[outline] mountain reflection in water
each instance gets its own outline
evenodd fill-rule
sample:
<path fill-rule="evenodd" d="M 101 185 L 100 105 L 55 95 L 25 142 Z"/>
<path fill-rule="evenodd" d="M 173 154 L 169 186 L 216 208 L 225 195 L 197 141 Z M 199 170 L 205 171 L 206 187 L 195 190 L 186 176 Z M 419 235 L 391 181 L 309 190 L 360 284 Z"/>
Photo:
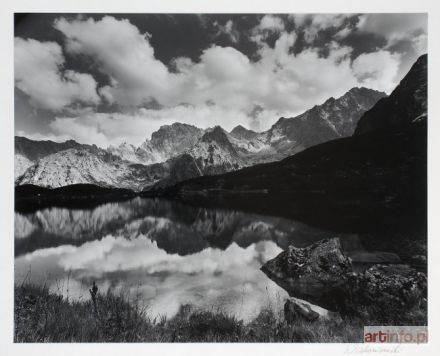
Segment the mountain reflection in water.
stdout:
<path fill-rule="evenodd" d="M 365 257 L 365 252 L 357 234 L 341 234 L 316 228 L 288 219 L 246 213 L 230 210 L 220 210 L 186 206 L 178 203 L 157 199 L 136 198 L 131 201 L 105 204 L 90 210 L 75 210 L 63 208 L 47 208 L 28 214 L 15 213 L 15 279 L 18 284 L 26 278 L 35 283 L 48 285 L 51 291 L 76 299 L 88 299 L 88 288 L 94 280 L 102 292 L 110 290 L 138 297 L 148 308 L 151 315 L 174 315 L 182 305 L 189 304 L 202 308 L 219 308 L 246 320 L 256 316 L 263 306 L 279 307 L 287 293 L 266 277 L 260 270 L 261 265 L 275 256 L 290 244 L 301 247 L 327 237 L 341 236 L 343 247 L 349 255 Z"/>

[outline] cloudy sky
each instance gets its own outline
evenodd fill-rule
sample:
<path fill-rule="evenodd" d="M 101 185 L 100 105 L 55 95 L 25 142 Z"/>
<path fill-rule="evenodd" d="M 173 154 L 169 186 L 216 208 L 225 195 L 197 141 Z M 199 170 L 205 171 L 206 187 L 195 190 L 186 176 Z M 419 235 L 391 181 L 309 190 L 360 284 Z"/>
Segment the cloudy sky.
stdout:
<path fill-rule="evenodd" d="M 267 130 L 281 116 L 293 116 L 331 97 L 339 97 L 354 86 L 363 86 L 390 93 L 420 54 L 426 53 L 427 39 L 427 16 L 423 14 L 262 14 L 208 15 L 82 14 L 18 14 L 15 19 L 15 134 L 35 139 L 48 139 L 59 141 L 74 139 L 82 143 L 93 143 L 103 147 L 127 142 L 138 145 L 162 125 L 179 121 L 205 128 L 220 125 L 229 131 L 238 124 L 257 131 Z"/>

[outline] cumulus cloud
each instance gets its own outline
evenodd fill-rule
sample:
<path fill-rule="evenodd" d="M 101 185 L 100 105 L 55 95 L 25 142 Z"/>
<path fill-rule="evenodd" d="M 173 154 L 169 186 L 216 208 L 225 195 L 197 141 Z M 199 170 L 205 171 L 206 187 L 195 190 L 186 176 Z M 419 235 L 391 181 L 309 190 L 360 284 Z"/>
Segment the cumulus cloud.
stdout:
<path fill-rule="evenodd" d="M 408 14 L 367 14 L 359 16 L 359 21 L 357 25 L 358 30 L 362 32 L 372 33 L 386 38 L 388 42 L 388 48 L 399 41 L 406 40 L 413 42 L 415 47 L 418 51 L 418 55 L 422 54 L 426 52 L 427 14 Z"/>
<path fill-rule="evenodd" d="M 107 101 L 124 106 L 139 106 L 147 103 L 153 99 L 165 106 L 173 106 L 183 103 L 199 105 L 209 101 L 225 107 L 233 107 L 249 111 L 257 103 L 269 109 L 274 109 L 272 103 L 274 98 L 284 86 L 273 82 L 271 67 L 276 67 L 278 63 L 271 63 L 264 57 L 261 63 L 251 63 L 248 57 L 234 48 L 213 46 L 204 50 L 198 63 L 193 63 L 188 58 L 174 60 L 178 73 L 171 73 L 165 65 L 154 57 L 154 51 L 149 42 L 148 37 L 139 33 L 138 29 L 127 20 L 117 20 L 111 17 L 105 17 L 98 22 L 92 19 L 68 21 L 64 19 L 58 20 L 55 25 L 67 38 L 67 48 L 70 53 L 87 55 L 96 60 L 101 71 L 109 76 L 111 84 L 100 89 L 100 93 Z M 270 30 L 279 31 L 284 28 L 280 18 L 265 15 L 260 22 L 261 31 Z M 289 53 L 281 53 L 289 50 L 285 45 L 289 40 L 291 45 L 293 36 L 282 33 L 275 49 L 277 55 L 271 57 L 276 60 Z M 284 108 L 299 110 L 285 102 Z M 270 86 L 277 86 L 274 91 Z M 271 55 L 268 50 L 263 53 Z"/>
<path fill-rule="evenodd" d="M 56 27 L 67 36 L 67 49 L 72 53 L 83 54 L 93 57 L 100 65 L 100 69 L 111 78 L 112 84 L 101 89 L 100 93 L 108 100 L 122 105 L 127 104 L 140 105 L 153 98 L 164 106 L 175 106 L 184 103 L 196 105 L 212 102 L 220 106 L 239 109 L 247 113 L 257 105 L 270 110 L 289 110 L 293 113 L 306 109 L 309 105 L 335 94 L 341 94 L 355 84 L 349 72 L 348 47 L 342 50 L 333 48 L 328 58 L 322 58 L 316 49 L 306 50 L 295 56 L 289 52 L 296 39 L 295 33 L 280 32 L 274 48 L 269 48 L 265 43 L 261 43 L 259 53 L 262 59 L 252 63 L 245 54 L 231 47 L 213 46 L 204 50 L 198 63 L 193 63 L 189 58 L 178 58 L 174 61 L 178 73 L 171 73 L 165 65 L 155 58 L 154 51 L 149 42 L 148 36 L 140 34 L 137 28 L 128 21 L 106 17 L 99 21 L 90 19 L 69 21 L 62 19 L 56 22 Z M 272 16 L 264 16 L 258 27 L 259 31 L 271 30 L 281 31 L 284 27 L 280 18 Z M 341 77 L 349 79 L 342 84 Z M 315 75 L 319 70 L 320 74 L 319 78 Z"/>
<path fill-rule="evenodd" d="M 278 31 L 279 34 L 273 49 L 261 41 L 259 51 L 261 59 L 252 63 L 245 54 L 231 47 L 212 46 L 204 50 L 198 62 L 194 64 L 189 58 L 177 58 L 174 62 L 178 72 L 172 74 L 165 65 L 155 58 L 153 49 L 149 42 L 148 35 L 142 35 L 137 28 L 127 20 L 117 20 L 112 17 L 105 17 L 98 22 L 92 19 L 68 21 L 64 19 L 58 20 L 55 25 L 67 38 L 67 48 L 71 53 L 88 55 L 98 62 L 100 69 L 111 78 L 112 84 L 101 88 L 100 92 L 109 102 L 124 105 L 140 106 L 154 99 L 162 105 L 170 107 L 185 103 L 193 105 L 202 105 L 210 101 L 219 106 L 249 112 L 257 105 L 269 110 L 289 111 L 293 114 L 305 109 L 328 97 L 342 94 L 358 83 L 350 68 L 350 48 L 331 44 L 329 56 L 323 58 L 317 48 L 309 48 L 294 56 L 290 51 L 296 40 L 296 33 L 283 31 L 284 25 L 281 18 L 267 14 L 261 20 L 255 31 Z M 321 28 L 341 24 L 345 15 L 318 15 L 312 18 L 312 24 Z M 375 78 L 369 82 L 373 87 Z"/>
<path fill-rule="evenodd" d="M 340 96 L 358 83 L 352 72 L 350 54 L 352 49 L 332 43 L 327 57 L 322 57 L 316 48 L 309 48 L 296 55 L 290 55 L 289 51 L 296 37 L 291 34 L 284 34 L 277 41 L 273 49 L 266 46 L 261 49 L 262 60 L 259 64 L 263 72 L 267 71 L 271 74 L 269 79 L 272 83 L 269 87 L 270 92 L 264 101 L 265 105 L 276 107 L 295 108 L 303 107 L 305 109 L 313 106 L 312 102 L 320 103 L 330 96 Z"/>
<path fill-rule="evenodd" d="M 54 42 L 41 42 L 31 39 L 14 38 L 15 86 L 29 96 L 31 104 L 38 108 L 54 110 L 60 110 L 76 102 L 81 102 L 91 104 L 98 104 L 100 99 L 96 91 L 97 84 L 93 77 L 88 74 L 78 73 L 71 70 L 67 70 L 63 72 L 62 68 L 65 60 L 60 45 Z"/>
<path fill-rule="evenodd" d="M 100 93 L 110 102 L 116 102 L 129 105 L 138 105 L 149 100 L 154 97 L 161 102 L 165 101 L 169 93 L 168 89 L 173 85 L 172 78 L 166 66 L 154 58 L 154 50 L 148 40 L 148 34 L 141 34 L 136 26 L 132 25 L 128 20 L 118 20 L 113 17 L 106 16 L 100 22 L 92 19 L 67 21 L 64 17 L 56 21 L 54 26 L 66 36 L 66 46 L 68 51 L 73 54 L 83 54 L 93 58 L 101 71 L 110 77 L 112 84 L 101 88 Z"/>
<path fill-rule="evenodd" d="M 397 84 L 396 81 L 396 75 L 398 71 L 400 63 L 400 55 L 395 53 L 393 54 L 384 50 L 379 50 L 379 51 L 371 53 L 362 54 L 353 61 L 353 70 L 355 75 L 363 86 L 384 91 L 388 93 L 394 89 Z"/>

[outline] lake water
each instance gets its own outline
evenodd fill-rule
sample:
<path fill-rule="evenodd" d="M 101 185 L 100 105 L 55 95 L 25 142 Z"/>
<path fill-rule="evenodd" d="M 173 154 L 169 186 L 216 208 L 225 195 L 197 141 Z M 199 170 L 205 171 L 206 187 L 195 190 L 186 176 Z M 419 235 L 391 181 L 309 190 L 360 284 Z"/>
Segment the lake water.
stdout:
<path fill-rule="evenodd" d="M 213 310 L 221 309 L 245 320 L 255 317 L 261 309 L 269 306 L 277 309 L 281 308 L 287 293 L 264 275 L 259 269 L 266 261 L 273 258 L 290 244 L 302 247 L 324 238 L 340 236 L 345 252 L 358 264 L 368 263 L 372 256 L 379 256 L 367 252 L 363 242 L 357 234 L 342 234 L 313 227 L 299 222 L 277 217 L 264 216 L 229 210 L 221 210 L 187 206 L 166 200 L 137 198 L 130 201 L 104 204 L 92 209 L 45 208 L 29 214 L 15 213 L 15 283 L 27 281 L 48 286 L 50 290 L 72 299 L 89 299 L 88 289 L 95 280 L 101 293 L 108 290 L 135 298 L 147 306 L 151 316 L 165 315 L 170 317 L 176 314 L 181 306 L 191 304 L 198 308 Z"/>

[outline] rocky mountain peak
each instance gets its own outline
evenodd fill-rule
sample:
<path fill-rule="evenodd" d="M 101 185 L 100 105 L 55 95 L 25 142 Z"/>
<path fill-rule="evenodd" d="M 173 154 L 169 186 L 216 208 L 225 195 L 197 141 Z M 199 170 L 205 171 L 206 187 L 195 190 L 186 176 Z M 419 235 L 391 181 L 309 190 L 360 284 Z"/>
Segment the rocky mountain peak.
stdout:
<path fill-rule="evenodd" d="M 170 125 L 165 125 L 161 126 L 158 130 L 152 133 L 151 140 L 152 142 L 156 142 L 163 139 L 174 140 L 180 139 L 180 138 L 189 134 L 201 134 L 202 130 L 192 125 L 176 122 Z"/>
<path fill-rule="evenodd" d="M 225 149 L 232 153 L 237 153 L 229 140 L 225 131 L 219 126 L 215 126 L 213 129 L 208 131 L 202 136 L 201 141 L 206 143 L 210 143 L 214 142 L 218 144 L 221 148 Z"/>
<path fill-rule="evenodd" d="M 248 131 L 246 128 L 241 125 L 238 125 L 231 130 L 230 134 L 234 134 L 234 133 L 238 134 Z"/>
<path fill-rule="evenodd" d="M 270 141 L 278 145 L 277 149 L 281 155 L 285 157 L 298 152 L 305 148 L 338 138 L 352 135 L 361 116 L 387 94 L 366 88 L 353 88 L 338 98 L 330 98 L 320 105 L 316 105 L 302 114 L 289 118 L 280 118 L 270 129 L 267 136 Z"/>
<path fill-rule="evenodd" d="M 163 125 L 156 131 L 152 133 L 151 140 L 147 140 L 136 150 L 136 154 L 141 162 L 148 164 L 162 162 L 170 158 L 181 154 L 195 144 L 203 134 L 203 130 L 192 125 L 177 122 L 170 125 Z"/>
<path fill-rule="evenodd" d="M 329 98 L 325 101 L 323 105 L 316 105 L 312 108 L 317 108 L 328 105 L 333 105 L 336 100 L 334 97 L 331 97 Z"/>
<path fill-rule="evenodd" d="M 377 94 L 381 96 L 387 95 L 385 93 L 372 89 L 364 87 L 352 87 L 348 92 L 344 94 L 344 96 L 349 95 L 367 95 L 376 93 Z"/>
<path fill-rule="evenodd" d="M 258 136 L 258 133 L 251 130 L 247 129 L 241 125 L 239 125 L 235 127 L 230 133 L 232 136 L 238 139 L 245 139 L 249 140 L 253 139 Z"/>
<path fill-rule="evenodd" d="M 171 125 L 167 125 L 161 126 L 158 131 L 153 132 L 151 139 L 151 143 L 155 145 L 159 150 L 165 150 L 167 151 L 172 150 L 183 151 L 182 147 L 187 147 L 195 143 L 202 134 L 203 130 L 194 126 L 186 124 L 176 122 Z"/>
<path fill-rule="evenodd" d="M 340 107 L 357 107 L 355 106 L 364 107 L 371 106 L 375 104 L 378 100 L 386 96 L 385 92 L 382 92 L 364 87 L 354 87 L 340 97 L 336 99 L 332 97 L 325 102 L 322 106 L 325 107 L 332 106 L 334 107 L 330 109 L 337 109 Z"/>

